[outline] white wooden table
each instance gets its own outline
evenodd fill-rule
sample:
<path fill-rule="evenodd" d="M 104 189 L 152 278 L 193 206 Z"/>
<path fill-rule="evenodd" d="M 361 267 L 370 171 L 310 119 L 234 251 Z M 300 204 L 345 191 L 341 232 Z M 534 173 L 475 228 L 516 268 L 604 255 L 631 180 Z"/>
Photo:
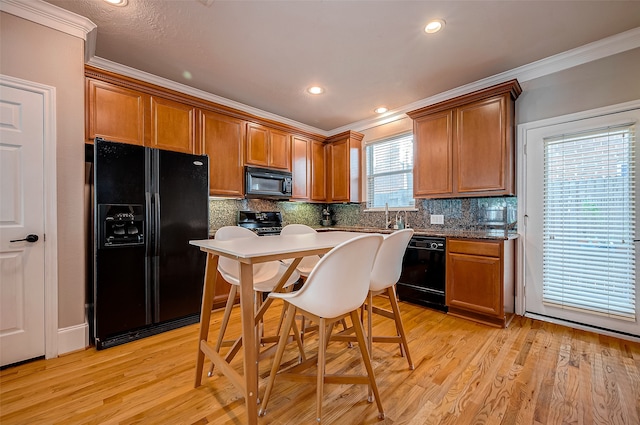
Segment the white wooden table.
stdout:
<path fill-rule="evenodd" d="M 257 425 L 258 421 L 258 329 L 257 324 L 270 302 L 270 298 L 254 316 L 253 264 L 276 260 L 295 259 L 291 264 L 275 290 L 280 290 L 302 258 L 311 255 L 323 255 L 336 246 L 355 237 L 365 235 L 358 232 L 332 231 L 297 235 L 269 236 L 220 241 L 214 239 L 189 241 L 207 254 L 207 258 L 202 301 L 198 350 L 196 366 L 195 387 L 201 386 L 202 375 L 205 356 L 244 394 L 248 417 L 248 424 Z M 244 376 L 235 371 L 208 341 L 208 337 L 212 304 L 215 293 L 216 273 L 219 255 L 240 261 L 240 299 L 243 343 L 244 351 Z"/>

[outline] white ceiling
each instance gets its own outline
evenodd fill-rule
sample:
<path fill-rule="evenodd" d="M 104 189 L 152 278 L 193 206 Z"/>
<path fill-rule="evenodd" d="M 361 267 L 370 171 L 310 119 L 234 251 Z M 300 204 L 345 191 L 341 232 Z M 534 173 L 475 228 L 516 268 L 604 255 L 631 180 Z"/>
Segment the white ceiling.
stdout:
<path fill-rule="evenodd" d="M 97 25 L 96 56 L 283 117 L 326 132 L 375 117 L 374 108 L 383 104 L 393 110 L 459 87 L 640 26 L 640 1 L 330 1 L 129 0 L 127 7 L 113 7 L 101 0 L 46 0 L 53 4 L 90 19 Z M 445 29 L 436 35 L 425 35 L 422 27 L 432 17 L 446 20 Z M 318 97 L 307 94 L 305 88 L 314 84 L 322 85 L 327 91 Z"/>

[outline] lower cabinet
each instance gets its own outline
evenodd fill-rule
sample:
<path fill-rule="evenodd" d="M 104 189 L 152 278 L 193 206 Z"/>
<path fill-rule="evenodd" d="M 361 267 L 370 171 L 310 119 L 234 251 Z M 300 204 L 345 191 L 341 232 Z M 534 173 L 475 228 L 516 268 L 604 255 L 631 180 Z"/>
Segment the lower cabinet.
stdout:
<path fill-rule="evenodd" d="M 514 285 L 515 281 L 514 270 L 514 255 L 515 239 L 499 240 L 449 239 L 447 243 L 446 276 L 446 303 L 449 308 L 449 314 L 474 320 L 499 327 L 506 327 L 514 315 Z"/>

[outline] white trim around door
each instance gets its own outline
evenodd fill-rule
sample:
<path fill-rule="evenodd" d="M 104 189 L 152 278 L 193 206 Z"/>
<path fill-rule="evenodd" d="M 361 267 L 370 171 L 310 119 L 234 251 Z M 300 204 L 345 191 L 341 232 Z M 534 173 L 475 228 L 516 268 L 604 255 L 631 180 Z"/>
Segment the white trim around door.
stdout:
<path fill-rule="evenodd" d="M 592 331 L 605 334 L 614 334 L 619 337 L 632 339 L 632 337 L 623 333 L 611 332 L 594 327 L 586 326 L 581 326 L 572 322 L 549 318 L 543 315 L 529 314 L 526 307 L 525 296 L 527 259 L 527 232 L 528 218 L 526 214 L 528 210 L 527 199 L 527 186 L 526 182 L 527 170 L 527 142 L 534 139 L 541 129 L 560 125 L 634 110 L 640 108 L 640 100 L 623 103 L 542 120 L 518 125 L 517 130 L 517 148 L 518 216 L 519 248 L 517 258 L 516 287 L 516 313 L 522 315 L 574 327 L 580 329 L 587 328 Z"/>
<path fill-rule="evenodd" d="M 58 299 L 57 212 L 56 159 L 56 87 L 49 86 L 5 75 L 0 75 L 0 85 L 36 93 L 42 96 L 44 108 L 43 117 L 43 137 L 44 143 L 43 150 L 44 158 L 43 162 L 44 182 L 44 221 L 45 265 L 44 286 L 45 302 L 44 306 L 45 328 L 45 358 L 53 358 L 58 356 Z"/>

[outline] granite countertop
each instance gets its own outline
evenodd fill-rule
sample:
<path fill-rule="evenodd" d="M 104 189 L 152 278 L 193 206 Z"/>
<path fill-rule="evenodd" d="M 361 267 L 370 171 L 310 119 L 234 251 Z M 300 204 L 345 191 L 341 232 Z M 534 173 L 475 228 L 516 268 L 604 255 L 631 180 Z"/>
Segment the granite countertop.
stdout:
<path fill-rule="evenodd" d="M 504 230 L 491 229 L 483 230 L 476 229 L 472 230 L 454 229 L 444 229 L 440 230 L 426 229 L 413 229 L 415 235 L 439 237 L 445 237 L 469 239 L 479 239 L 502 240 L 515 239 L 519 237 L 518 233 L 511 231 L 505 235 Z M 394 229 L 388 229 L 364 227 L 335 226 L 329 227 L 316 227 L 316 231 L 329 231 L 333 230 L 350 231 L 370 233 L 391 233 L 395 231 Z"/>
<path fill-rule="evenodd" d="M 518 232 L 510 231 L 506 236 L 504 231 L 496 229 L 480 230 L 476 229 L 472 230 L 454 229 L 443 229 L 439 230 L 427 229 L 413 229 L 415 235 L 437 237 L 442 237 L 470 239 L 505 240 L 515 239 L 519 237 Z M 385 229 L 373 227 L 341 226 L 334 226 L 328 227 L 316 226 L 314 230 L 321 231 L 348 231 L 368 233 L 382 233 L 389 234 L 394 232 L 394 229 Z M 209 238 L 213 238 L 217 229 L 210 229 Z"/>

